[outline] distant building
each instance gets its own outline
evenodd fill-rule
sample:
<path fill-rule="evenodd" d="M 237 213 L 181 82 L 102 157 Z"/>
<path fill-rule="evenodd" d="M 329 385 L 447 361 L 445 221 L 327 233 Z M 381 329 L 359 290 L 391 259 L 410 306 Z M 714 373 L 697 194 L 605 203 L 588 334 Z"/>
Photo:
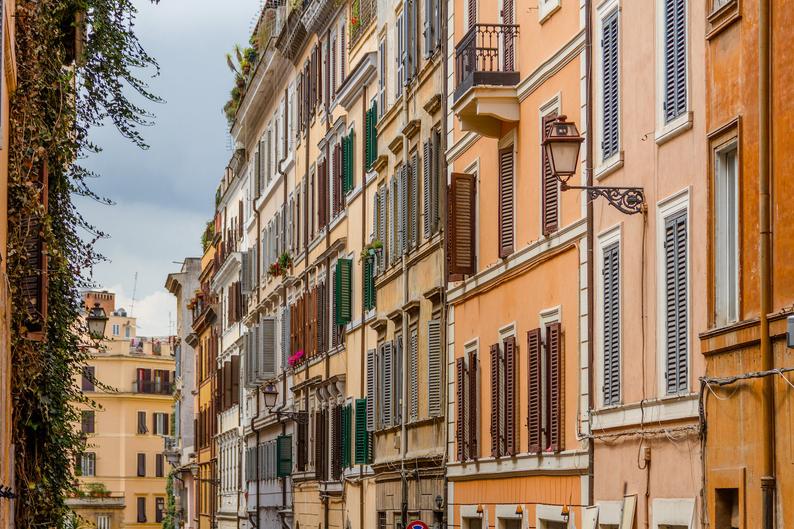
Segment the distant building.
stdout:
<path fill-rule="evenodd" d="M 76 466 L 81 493 L 67 500 L 67 504 L 79 515 L 98 529 L 115 529 L 125 527 L 160 527 L 166 508 L 166 477 L 168 471 L 163 453 L 163 437 L 174 434 L 172 411 L 174 387 L 174 337 L 148 338 L 137 336 L 136 319 L 115 306 L 115 294 L 104 291 L 84 292 L 86 307 L 99 303 L 108 313 L 109 318 L 101 347 L 93 353 L 87 369 L 78 382 L 87 397 L 97 403 L 95 409 L 82 404 L 81 430 L 87 436 L 87 446 Z"/>

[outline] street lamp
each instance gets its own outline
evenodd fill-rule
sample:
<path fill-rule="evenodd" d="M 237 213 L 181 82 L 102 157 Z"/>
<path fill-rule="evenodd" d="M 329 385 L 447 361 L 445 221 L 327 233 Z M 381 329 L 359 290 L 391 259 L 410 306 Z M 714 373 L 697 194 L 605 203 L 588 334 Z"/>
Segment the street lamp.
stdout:
<path fill-rule="evenodd" d="M 108 319 L 107 314 L 97 301 L 89 311 L 86 320 L 87 320 L 88 330 L 91 337 L 96 340 L 101 340 L 105 335 L 106 326 Z"/>
<path fill-rule="evenodd" d="M 591 201 L 600 196 L 606 198 L 611 205 L 620 211 L 627 214 L 643 213 L 646 209 L 643 189 L 638 187 L 586 186 L 576 186 L 568 184 L 569 179 L 575 174 L 578 163 L 580 147 L 584 139 L 579 133 L 575 123 L 567 121 L 567 116 L 561 115 L 556 118 L 544 139 L 542 144 L 553 174 L 561 183 L 561 190 L 577 189 L 586 191 Z"/>
<path fill-rule="evenodd" d="M 273 384 L 267 384 L 265 388 L 261 390 L 264 398 L 264 402 L 266 407 L 271 411 L 276 404 L 278 396 L 278 391 Z"/>
<path fill-rule="evenodd" d="M 278 421 L 280 422 L 283 416 L 300 424 L 308 424 L 308 413 L 304 411 L 299 411 L 295 412 L 291 411 L 283 411 L 279 409 L 274 410 L 274 408 L 278 399 L 278 391 L 275 385 L 269 382 L 261 391 L 263 395 L 265 405 L 271 413 L 275 413 Z"/>

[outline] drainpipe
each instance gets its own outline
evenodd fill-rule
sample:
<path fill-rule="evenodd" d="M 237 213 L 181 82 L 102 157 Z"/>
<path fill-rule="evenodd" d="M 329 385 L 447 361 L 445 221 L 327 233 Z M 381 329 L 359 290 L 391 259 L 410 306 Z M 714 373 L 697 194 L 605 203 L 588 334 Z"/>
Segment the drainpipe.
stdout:
<path fill-rule="evenodd" d="M 401 518 L 403 527 L 407 526 L 408 496 L 408 484 L 406 475 L 405 460 L 407 452 L 407 429 L 406 425 L 407 413 L 407 401 L 404 397 L 408 386 L 408 374 L 406 358 L 406 350 L 408 343 L 408 335 L 407 328 L 409 321 L 407 311 L 403 310 L 401 315 L 402 319 L 401 325 L 402 345 L 402 380 L 400 409 L 401 413 L 400 446 L 401 466 L 400 470 L 401 480 Z M 401 264 L 401 272 L 403 296 L 403 307 L 409 302 L 409 290 L 407 257 L 401 248 L 402 253 Z M 406 125 L 409 119 L 409 106 L 408 102 L 409 86 L 405 84 L 404 88 L 402 106 Z M 407 168 L 409 163 L 409 138 L 403 133 L 403 169 Z M 405 229 L 402 234 L 402 240 L 404 247 L 409 233 Z M 407 220 L 403 218 L 403 225 L 406 226 Z M 405 200 L 405 190 L 403 190 L 403 197 Z"/>
<path fill-rule="evenodd" d="M 441 138 L 438 155 L 440 162 L 439 177 L 443 174 L 443 189 L 439 184 L 439 209 L 443 212 L 440 216 L 440 230 L 443 235 L 441 244 L 442 264 L 440 307 L 441 332 L 442 340 L 442 354 L 444 370 L 441 381 L 445 381 L 448 363 L 447 324 L 448 319 L 446 299 L 448 272 L 446 254 L 446 236 L 448 212 L 447 203 L 447 180 L 448 166 L 446 161 L 448 105 L 448 91 L 445 86 L 448 81 L 448 39 L 447 2 L 438 2 L 441 22 L 441 40 L 442 84 L 440 91 L 442 104 L 441 129 Z M 449 455 L 448 451 L 449 443 L 449 426 L 447 417 L 448 391 L 443 391 L 442 404 L 444 452 L 443 503 L 442 510 L 442 527 L 448 527 L 448 486 L 446 465 Z M 448 388 L 447 380 L 443 387 Z"/>
<path fill-rule="evenodd" d="M 592 200 L 588 199 L 586 203 L 586 223 L 587 263 L 586 267 L 587 281 L 587 357 L 588 431 L 592 433 L 591 423 L 594 406 L 594 306 L 594 213 Z M 587 186 L 593 186 L 593 130 L 592 57 L 592 0 L 585 0 L 585 26 L 586 38 L 585 51 L 586 73 L 586 124 L 587 138 L 586 147 L 587 151 L 585 172 Z M 591 437 L 588 441 L 588 473 L 587 477 L 588 489 L 587 505 L 594 505 L 594 459 L 595 441 Z"/>
<path fill-rule="evenodd" d="M 771 218 L 770 168 L 771 148 L 770 144 L 771 128 L 770 98 L 771 92 L 771 11 L 770 0 L 759 0 L 758 24 L 759 28 L 759 42 L 758 53 L 759 75 L 758 93 L 759 101 L 759 257 L 760 303 L 760 338 L 761 370 L 766 371 L 772 369 L 774 362 L 769 326 L 768 314 L 772 311 L 771 240 Z M 775 455 L 774 378 L 765 376 L 761 381 L 762 387 L 761 425 L 763 438 L 762 451 L 762 473 L 761 484 L 763 529 L 770 529 L 774 528 L 775 476 Z"/>
<path fill-rule="evenodd" d="M 360 347 L 359 372 L 361 373 L 360 382 L 360 395 L 366 396 L 366 389 L 365 385 L 366 375 L 365 365 L 366 347 L 366 331 L 364 323 L 365 313 L 365 309 L 362 301 L 361 310 L 361 330 Z M 361 247 L 364 247 L 366 239 L 367 197 L 366 192 L 367 188 L 366 179 L 367 168 L 366 167 L 366 131 L 362 138 L 364 139 L 361 159 L 365 161 L 362 180 L 362 211 L 361 234 Z M 363 465 L 359 465 L 359 490 L 360 494 L 359 509 L 359 529 L 364 529 L 364 494 Z M 367 88 L 363 86 L 362 103 L 362 124 L 366 124 L 367 100 Z"/>

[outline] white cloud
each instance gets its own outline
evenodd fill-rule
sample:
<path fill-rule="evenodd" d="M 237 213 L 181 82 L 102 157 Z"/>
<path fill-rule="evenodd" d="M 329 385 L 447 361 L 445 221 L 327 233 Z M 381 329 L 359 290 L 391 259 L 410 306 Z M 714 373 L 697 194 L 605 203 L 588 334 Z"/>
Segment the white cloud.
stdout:
<path fill-rule="evenodd" d="M 172 295 L 163 289 L 151 293 L 139 299 L 136 298 L 133 308 L 132 298 L 121 285 L 115 285 L 103 288 L 116 294 L 116 307 L 126 309 L 129 316 L 137 317 L 137 332 L 139 336 L 166 336 L 175 332 L 176 322 L 176 300 Z"/>

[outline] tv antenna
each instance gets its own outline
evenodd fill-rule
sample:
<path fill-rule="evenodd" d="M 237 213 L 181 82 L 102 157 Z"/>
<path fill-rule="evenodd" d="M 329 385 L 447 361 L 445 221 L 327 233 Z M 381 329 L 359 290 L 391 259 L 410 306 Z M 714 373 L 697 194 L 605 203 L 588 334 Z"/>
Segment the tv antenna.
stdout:
<path fill-rule="evenodd" d="M 134 307 L 136 298 L 137 284 L 138 275 L 137 270 L 134 275 L 134 282 L 131 302 L 130 313 L 130 317 L 134 317 Z"/>

